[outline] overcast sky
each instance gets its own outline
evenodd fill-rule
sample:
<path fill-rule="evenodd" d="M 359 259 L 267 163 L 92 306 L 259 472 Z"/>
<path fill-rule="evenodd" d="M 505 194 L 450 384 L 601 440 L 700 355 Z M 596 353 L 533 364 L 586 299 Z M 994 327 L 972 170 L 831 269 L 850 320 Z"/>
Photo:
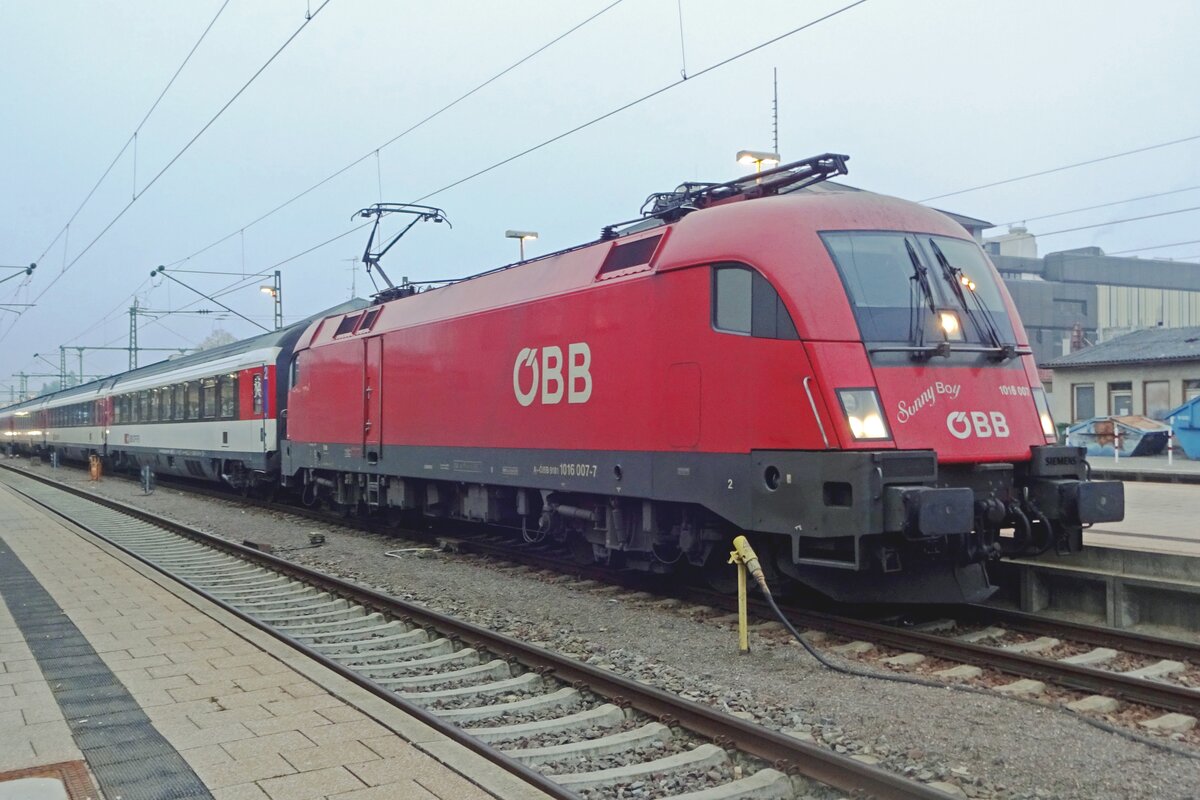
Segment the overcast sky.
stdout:
<path fill-rule="evenodd" d="M 360 264 L 366 229 L 311 250 L 356 225 L 350 215 L 372 202 L 410 202 L 678 80 L 685 68 L 690 80 L 577 133 L 424 201 L 444 208 L 455 227 L 420 225 L 383 262 L 390 276 L 422 280 L 462 276 L 515 259 L 518 244 L 502 237 L 508 228 L 537 230 L 531 255 L 594 239 L 602 225 L 634 217 L 646 195 L 689 179 L 727 179 L 738 176 L 737 149 L 772 149 L 772 68 L 779 74 L 779 148 L 786 160 L 832 150 L 851 155 L 849 184 L 914 200 L 1199 134 L 1200 5 L 1189 0 L 1124 2 L 872 0 L 703 75 L 705 68 L 847 5 L 842 1 L 625 0 L 374 156 L 375 149 L 613 2 L 415 2 L 390 0 L 217 0 L 157 1 L 0 0 L 0 176 L 0 265 L 40 262 L 33 278 L 0 284 L 0 303 L 38 303 L 21 316 L 0 310 L 0 398 L 15 372 L 55 372 L 59 346 L 125 346 L 132 299 L 154 310 L 217 308 L 149 271 L 177 263 L 228 235 L 229 239 L 170 269 L 238 273 L 233 276 L 176 273 L 209 294 L 280 262 L 289 322 L 371 288 Z M 1028 222 L 1040 234 L 1200 205 L 1200 138 L 1106 162 L 933 201 L 932 205 L 1000 223 L 1176 190 L 1164 196 Z M 1199 260 L 1200 243 L 1150 250 L 1146 247 L 1198 239 L 1198 211 L 1049 235 L 1038 241 L 1041 253 L 1081 246 Z M 174 315 L 140 319 L 142 346 L 188 347 L 220 328 L 242 338 L 258 330 L 235 316 Z M 215 16 L 216 21 L 136 138 L 72 223 L 59 234 Z M 269 326 L 271 303 L 252 278 L 221 301 Z M 171 167 L 151 182 L 317 8 L 322 10 Z M 124 352 L 86 352 L 85 371 L 107 373 L 125 368 Z M 260 223 L 252 221 L 363 156 L 362 162 Z"/>

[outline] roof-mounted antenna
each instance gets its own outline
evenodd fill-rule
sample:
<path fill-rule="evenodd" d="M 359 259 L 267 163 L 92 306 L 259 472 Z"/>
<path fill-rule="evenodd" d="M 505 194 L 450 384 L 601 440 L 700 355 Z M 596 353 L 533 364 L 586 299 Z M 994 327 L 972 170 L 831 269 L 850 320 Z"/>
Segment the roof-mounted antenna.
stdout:
<path fill-rule="evenodd" d="M 416 288 L 405 280 L 399 288 L 390 280 L 380 265 L 380 259 L 416 224 L 423 221 L 442 222 L 453 228 L 444 211 L 435 207 L 411 204 L 379 203 L 357 211 L 354 217 L 369 218 L 375 217 L 373 227 L 361 260 L 369 274 L 375 268 L 388 287 L 373 296 L 376 301 L 383 301 L 415 294 Z M 379 229 L 381 219 L 391 213 L 400 213 L 412 216 L 411 221 L 397 233 L 385 244 L 379 245 L 377 250 L 373 250 Z"/>

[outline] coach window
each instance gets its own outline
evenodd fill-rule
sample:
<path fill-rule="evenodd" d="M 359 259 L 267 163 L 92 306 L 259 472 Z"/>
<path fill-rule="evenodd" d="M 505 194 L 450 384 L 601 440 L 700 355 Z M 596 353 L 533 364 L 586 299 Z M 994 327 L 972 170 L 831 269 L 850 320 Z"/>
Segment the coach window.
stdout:
<path fill-rule="evenodd" d="M 205 419 L 212 419 L 216 417 L 218 409 L 217 382 L 216 378 L 210 378 L 201 380 L 201 397 L 202 417 Z"/>
<path fill-rule="evenodd" d="M 756 271 L 747 267 L 735 265 L 721 265 L 714 268 L 713 289 L 713 325 L 718 330 L 764 338 L 797 340 L 798 336 L 793 322 L 781 298 L 766 278 Z"/>
<path fill-rule="evenodd" d="M 236 375 L 231 374 L 220 378 L 219 387 L 220 406 L 219 410 L 220 416 L 227 419 L 233 418 L 235 414 Z"/>
<path fill-rule="evenodd" d="M 163 387 L 155 391 L 158 396 L 158 420 L 163 421 L 169 421 L 171 418 L 171 387 Z"/>
<path fill-rule="evenodd" d="M 173 420 L 183 420 L 186 413 L 185 399 L 186 393 L 186 384 L 177 384 L 172 387 L 172 391 L 173 399 L 172 403 L 173 409 Z"/>
<path fill-rule="evenodd" d="M 186 385 L 187 407 L 187 419 L 192 420 L 200 419 L 201 402 L 200 401 L 200 383 L 197 381 L 191 381 Z"/>

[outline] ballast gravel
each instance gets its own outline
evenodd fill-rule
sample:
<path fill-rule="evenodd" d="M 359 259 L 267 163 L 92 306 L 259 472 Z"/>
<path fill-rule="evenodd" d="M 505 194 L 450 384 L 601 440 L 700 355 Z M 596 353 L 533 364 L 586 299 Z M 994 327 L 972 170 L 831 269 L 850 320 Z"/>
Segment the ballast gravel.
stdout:
<path fill-rule="evenodd" d="M 1062 712 L 1030 703 L 836 674 L 818 665 L 802 648 L 772 630 L 752 634 L 752 653 L 739 655 L 735 630 L 694 615 L 611 592 L 473 557 L 440 552 L 402 539 L 370 534 L 162 488 L 144 497 L 136 484 L 111 477 L 90 485 L 83 471 L 67 468 L 56 471 L 54 477 L 238 542 L 248 539 L 274 546 L 276 554 L 583 660 L 920 781 L 954 786 L 967 797 L 1012 800 L 1066 799 L 1097 800 L 1200 798 L 1200 759 L 1165 751 L 1094 727 Z M 325 534 L 326 545 L 305 550 L 311 531 Z M 665 787 L 647 787 L 629 796 L 655 796 Z M 48 466 L 31 468 L 46 475 Z M 7 461 L 23 467 L 27 460 Z"/>

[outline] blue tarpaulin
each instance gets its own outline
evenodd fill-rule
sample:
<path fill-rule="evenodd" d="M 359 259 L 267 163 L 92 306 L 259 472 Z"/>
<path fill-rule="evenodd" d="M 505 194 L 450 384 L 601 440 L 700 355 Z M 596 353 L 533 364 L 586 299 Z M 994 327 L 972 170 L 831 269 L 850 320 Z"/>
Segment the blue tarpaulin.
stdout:
<path fill-rule="evenodd" d="M 1073 424 L 1067 428 L 1067 445 L 1085 447 L 1089 456 L 1114 456 L 1114 441 L 1118 431 L 1120 436 L 1120 456 L 1150 456 L 1162 453 L 1167 445 L 1170 426 L 1163 422 L 1140 416 L 1127 416 L 1113 417 L 1108 416 L 1093 418 Z"/>

